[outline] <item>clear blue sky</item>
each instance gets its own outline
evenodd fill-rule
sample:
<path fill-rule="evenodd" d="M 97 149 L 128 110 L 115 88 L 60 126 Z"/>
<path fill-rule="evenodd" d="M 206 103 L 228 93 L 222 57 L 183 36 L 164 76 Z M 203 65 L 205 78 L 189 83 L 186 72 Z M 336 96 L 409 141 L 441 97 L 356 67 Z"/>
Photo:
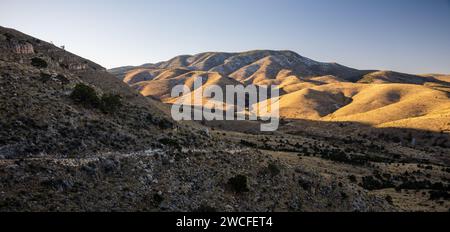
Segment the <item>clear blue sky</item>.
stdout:
<path fill-rule="evenodd" d="M 240 51 L 258 49 L 287 49 L 319 61 L 336 62 L 349 66 L 362 69 L 386 69 L 414 73 L 450 73 L 450 0 L 191 0 L 80 0 L 76 1 L 46 0 L 0 0 L 0 25 L 14 28 L 58 45 L 64 44 L 68 50 L 94 61 L 108 68 L 126 65 L 135 65 L 166 60 L 180 54 L 192 54 L 208 51 Z"/>

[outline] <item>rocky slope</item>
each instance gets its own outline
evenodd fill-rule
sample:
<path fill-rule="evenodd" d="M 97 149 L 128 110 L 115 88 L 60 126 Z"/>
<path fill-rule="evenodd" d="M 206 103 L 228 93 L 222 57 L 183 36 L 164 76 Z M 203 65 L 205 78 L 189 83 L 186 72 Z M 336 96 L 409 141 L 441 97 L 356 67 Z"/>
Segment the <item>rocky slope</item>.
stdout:
<path fill-rule="evenodd" d="M 110 74 L 102 67 L 43 41 L 31 37 L 11 29 L 0 28 L 0 156 L 5 157 L 20 157 L 39 154 L 56 154 L 64 156 L 83 156 L 98 152 L 124 150 L 137 150 L 151 146 L 158 146 L 157 141 L 164 137 L 177 128 L 168 116 L 158 109 L 158 103 L 143 97 Z M 120 108 L 114 112 L 106 112 L 94 107 L 87 107 L 75 101 L 71 96 L 75 86 L 82 84 L 91 87 L 99 96 L 117 95 L 120 99 Z"/>

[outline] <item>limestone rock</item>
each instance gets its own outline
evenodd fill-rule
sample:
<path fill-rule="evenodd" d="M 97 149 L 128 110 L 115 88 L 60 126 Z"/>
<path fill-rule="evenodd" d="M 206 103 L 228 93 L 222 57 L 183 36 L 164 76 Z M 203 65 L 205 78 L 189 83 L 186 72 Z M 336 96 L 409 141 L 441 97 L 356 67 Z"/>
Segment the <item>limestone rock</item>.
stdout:
<path fill-rule="evenodd" d="M 22 42 L 14 45 L 13 49 L 14 53 L 19 54 L 35 54 L 33 45 L 27 42 Z"/>

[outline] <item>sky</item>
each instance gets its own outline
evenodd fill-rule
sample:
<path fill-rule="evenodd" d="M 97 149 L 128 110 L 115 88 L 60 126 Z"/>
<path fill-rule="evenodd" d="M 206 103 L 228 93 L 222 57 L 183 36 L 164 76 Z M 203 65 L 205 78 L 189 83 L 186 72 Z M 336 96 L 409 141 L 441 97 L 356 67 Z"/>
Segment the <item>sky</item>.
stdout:
<path fill-rule="evenodd" d="M 370 69 L 391 70 L 412 73 L 450 73 L 450 0 L 190 0 L 80 0 L 76 1 L 62 0 L 0 0 L 0 26 L 9 27 L 58 45 L 65 45 L 67 50 L 98 63 L 108 68 L 164 61 L 178 55 L 193 54 L 210 51 L 234 52 L 258 49 L 291 50 L 315 60 L 326 62 L 335 62 L 358 69 Z"/>

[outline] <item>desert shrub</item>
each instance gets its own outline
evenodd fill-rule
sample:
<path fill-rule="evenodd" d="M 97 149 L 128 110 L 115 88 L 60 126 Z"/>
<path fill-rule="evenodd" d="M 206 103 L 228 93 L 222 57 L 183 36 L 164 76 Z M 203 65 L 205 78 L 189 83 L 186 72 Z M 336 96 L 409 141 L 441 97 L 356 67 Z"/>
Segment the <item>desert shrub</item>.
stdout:
<path fill-rule="evenodd" d="M 300 178 L 298 182 L 299 184 L 303 189 L 308 191 L 311 190 L 312 186 L 312 182 L 309 181 L 305 179 L 301 178 Z"/>
<path fill-rule="evenodd" d="M 158 140 L 160 143 L 165 145 L 172 146 L 177 146 L 179 145 L 177 140 L 175 139 L 164 137 L 166 138 L 162 138 Z"/>
<path fill-rule="evenodd" d="M 391 181 L 387 180 L 381 180 L 376 178 L 372 176 L 365 176 L 367 177 L 363 177 L 362 180 L 361 186 L 365 189 L 370 190 L 376 190 L 390 188 L 396 187 L 395 186 Z"/>
<path fill-rule="evenodd" d="M 237 193 L 241 193 L 248 192 L 250 191 L 248 187 L 247 178 L 245 175 L 238 175 L 234 177 L 230 179 L 229 178 L 228 184 L 231 189 L 232 190 Z"/>
<path fill-rule="evenodd" d="M 393 205 L 393 198 L 389 195 L 388 194 L 385 198 L 385 199 L 389 204 Z"/>
<path fill-rule="evenodd" d="M 155 193 L 154 195 L 153 193 L 153 205 L 156 207 L 160 205 L 164 200 L 163 196 L 162 196 L 159 194 Z"/>
<path fill-rule="evenodd" d="M 362 178 L 362 184 L 361 184 L 364 189 L 371 190 L 381 189 L 382 187 L 382 183 L 373 177 L 371 176 L 367 176 Z"/>
<path fill-rule="evenodd" d="M 82 83 L 76 85 L 70 96 L 71 99 L 77 103 L 83 105 L 84 107 L 88 107 L 100 109 L 103 113 L 115 113 L 123 104 L 120 95 L 108 94 L 104 94 L 103 96 L 99 97 L 94 89 L 91 87 Z M 60 76 L 61 79 L 66 77 Z"/>
<path fill-rule="evenodd" d="M 86 107 L 98 107 L 100 104 L 100 100 L 95 90 L 91 87 L 81 83 L 82 84 L 77 84 L 74 89 L 70 96 L 71 99 L 77 103 L 78 103 Z"/>
<path fill-rule="evenodd" d="M 105 94 L 101 97 L 100 102 L 100 109 L 105 113 L 113 113 L 117 111 L 122 105 L 121 97 L 119 95 L 109 94 Z"/>
<path fill-rule="evenodd" d="M 40 75 L 40 81 L 44 82 L 44 83 L 48 82 L 51 78 L 51 75 L 50 74 L 44 73 L 41 72 Z"/>
<path fill-rule="evenodd" d="M 161 129 L 170 129 L 174 127 L 174 124 L 170 121 L 167 119 L 158 119 L 157 122 L 158 127 Z"/>
<path fill-rule="evenodd" d="M 47 68 L 48 66 L 47 62 L 44 60 L 40 58 L 35 57 L 37 58 L 32 58 L 31 61 L 31 65 L 35 66 L 33 67 L 42 68 Z"/>
<path fill-rule="evenodd" d="M 400 143 L 402 141 L 399 137 L 395 136 L 392 137 L 392 142 L 396 143 Z"/>
<path fill-rule="evenodd" d="M 430 198 L 428 199 L 433 200 L 439 200 L 441 199 L 446 200 L 450 200 L 450 195 L 447 191 L 441 190 L 433 190 L 429 192 L 430 194 Z"/>
<path fill-rule="evenodd" d="M 242 140 L 240 142 L 241 145 L 248 147 L 256 148 L 258 146 L 254 143 L 248 141 Z"/>
<path fill-rule="evenodd" d="M 347 154 L 343 151 L 338 149 L 324 149 L 326 150 L 321 150 L 321 158 L 337 162 L 350 164 L 357 165 L 364 165 L 368 162 L 368 158 L 363 156 L 351 155 Z"/>
<path fill-rule="evenodd" d="M 174 124 L 169 120 L 165 118 L 154 117 L 152 114 L 149 114 L 145 117 L 145 121 L 152 124 L 157 126 L 161 129 L 165 130 L 166 129 L 172 129 L 174 126 Z"/>
<path fill-rule="evenodd" d="M 351 175 L 348 177 L 349 179 L 352 183 L 356 183 L 357 181 L 357 179 L 355 175 Z"/>
<path fill-rule="evenodd" d="M 340 149 L 332 148 L 326 148 L 322 149 L 317 147 L 316 148 L 312 147 L 320 156 L 323 159 L 329 160 L 342 163 L 364 166 L 369 164 L 369 162 L 384 163 L 389 163 L 393 161 L 389 158 L 387 158 L 376 156 L 362 155 L 348 154 L 344 151 Z"/>
<path fill-rule="evenodd" d="M 153 123 L 154 119 L 153 115 L 151 114 L 147 114 L 145 117 L 145 121 L 151 123 Z"/>
<path fill-rule="evenodd" d="M 397 186 L 398 189 L 415 190 L 428 189 L 444 191 L 448 191 L 450 190 L 450 186 L 444 184 L 440 182 L 432 183 L 431 181 L 427 180 L 420 181 L 412 180 L 408 180 Z"/>
<path fill-rule="evenodd" d="M 279 167 L 274 163 L 269 163 L 268 168 L 269 173 L 273 176 L 277 176 L 281 172 Z"/>
<path fill-rule="evenodd" d="M 344 199 L 348 199 L 349 197 L 347 193 L 343 192 L 340 193 L 342 198 Z"/>

